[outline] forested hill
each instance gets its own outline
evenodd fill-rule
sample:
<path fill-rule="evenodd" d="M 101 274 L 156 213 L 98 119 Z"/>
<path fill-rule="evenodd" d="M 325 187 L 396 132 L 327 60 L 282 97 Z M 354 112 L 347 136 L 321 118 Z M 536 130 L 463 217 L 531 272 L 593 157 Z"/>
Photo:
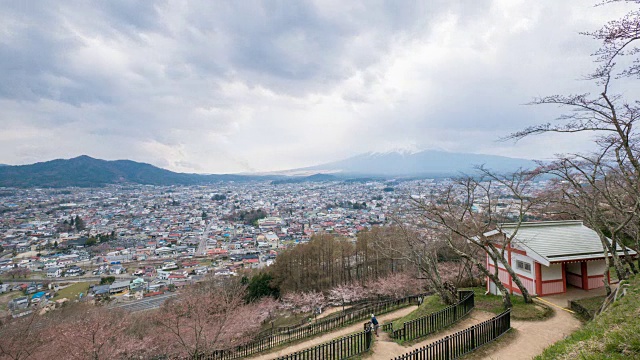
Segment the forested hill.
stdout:
<path fill-rule="evenodd" d="M 177 173 L 148 164 L 127 160 L 110 161 L 97 159 L 85 155 L 70 159 L 60 159 L 27 165 L 9 166 L 0 166 L 0 187 L 101 187 L 112 184 L 133 184 L 166 186 L 177 185 L 201 185 L 227 181 L 243 182 L 250 181 L 272 181 L 276 183 L 333 181 L 338 179 L 325 175 L 317 175 L 293 177 L 278 175 L 252 175 L 218 174 L 207 175 L 201 174 Z"/>
<path fill-rule="evenodd" d="M 111 184 L 177 185 L 193 185 L 210 183 L 220 181 L 245 181 L 254 179 L 257 177 L 236 175 L 207 175 L 178 173 L 156 167 L 149 164 L 125 160 L 108 161 L 85 156 L 81 156 L 71 159 L 60 159 L 28 165 L 12 166 L 0 166 L 0 187 L 99 187 Z"/>

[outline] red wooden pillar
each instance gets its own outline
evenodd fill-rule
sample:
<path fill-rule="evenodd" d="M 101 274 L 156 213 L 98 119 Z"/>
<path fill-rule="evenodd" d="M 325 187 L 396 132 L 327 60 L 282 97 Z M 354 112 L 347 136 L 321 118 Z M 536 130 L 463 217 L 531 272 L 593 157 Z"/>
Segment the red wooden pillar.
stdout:
<path fill-rule="evenodd" d="M 541 264 L 537 262 L 535 262 L 535 269 L 536 277 L 535 279 L 536 293 L 539 297 L 543 295 L 542 290 L 542 276 L 541 272 L 542 272 L 541 268 Z"/>
<path fill-rule="evenodd" d="M 582 288 L 585 290 L 589 290 L 588 283 L 588 279 L 587 264 L 584 260 L 582 263 L 581 261 L 581 270 Z"/>
<path fill-rule="evenodd" d="M 507 244 L 508 258 L 508 263 L 511 268 L 512 265 L 511 252 L 511 248 L 510 244 Z M 509 286 L 510 294 L 513 295 L 513 281 L 510 275 L 509 276 Z"/>
<path fill-rule="evenodd" d="M 489 277 L 487 275 L 486 277 L 486 282 L 487 292 L 490 292 L 490 281 L 491 281 Z M 487 253 L 486 255 L 486 269 L 490 271 L 489 264 L 489 257 Z"/>
<path fill-rule="evenodd" d="M 567 283 L 566 278 L 567 280 L 566 271 L 566 263 L 562 262 L 564 263 L 561 263 L 562 274 L 562 278 L 563 292 L 566 293 Z"/>

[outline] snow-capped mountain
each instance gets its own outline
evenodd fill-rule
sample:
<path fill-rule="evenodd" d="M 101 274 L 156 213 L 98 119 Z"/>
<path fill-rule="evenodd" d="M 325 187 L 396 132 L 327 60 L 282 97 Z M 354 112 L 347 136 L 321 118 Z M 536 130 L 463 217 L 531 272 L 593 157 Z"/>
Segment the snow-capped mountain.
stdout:
<path fill-rule="evenodd" d="M 305 168 L 292 170 L 286 173 L 325 173 L 346 175 L 395 176 L 439 176 L 458 175 L 462 173 L 470 174 L 474 172 L 474 167 L 480 165 L 497 172 L 503 173 L 516 171 L 520 169 L 530 169 L 536 167 L 536 163 L 531 160 L 491 155 L 446 152 L 442 151 L 427 150 L 418 152 L 410 151 L 372 152 L 359 155 L 339 161 Z"/>

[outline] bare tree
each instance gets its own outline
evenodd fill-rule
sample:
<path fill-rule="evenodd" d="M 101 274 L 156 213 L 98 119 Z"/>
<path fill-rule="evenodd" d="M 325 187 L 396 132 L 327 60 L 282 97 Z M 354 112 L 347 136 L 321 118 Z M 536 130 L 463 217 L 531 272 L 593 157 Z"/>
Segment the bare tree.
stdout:
<path fill-rule="evenodd" d="M 394 219 L 394 227 L 393 236 L 378 237 L 374 243 L 377 248 L 392 256 L 412 264 L 418 271 L 417 277 L 427 281 L 428 288 L 436 292 L 441 299 L 446 304 L 454 304 L 457 300 L 456 288 L 453 283 L 445 281 L 440 273 L 438 264 L 439 256 L 439 252 L 445 245 L 432 229 L 418 228 L 417 224 L 405 223 L 397 215 Z M 396 282 L 400 283 L 395 286 L 401 285 L 402 281 L 393 280 L 389 281 L 385 278 L 381 278 L 373 283 L 373 287 L 382 285 L 383 289 Z"/>
<path fill-rule="evenodd" d="M 622 240 L 627 237 L 629 224 L 633 222 L 637 223 L 640 207 L 640 196 L 635 196 L 636 189 L 629 188 L 629 178 L 618 173 L 618 167 L 615 162 L 608 161 L 606 148 L 603 153 L 590 156 L 576 155 L 562 157 L 552 163 L 541 166 L 538 170 L 555 176 L 549 193 L 554 195 L 548 200 L 561 205 L 561 209 L 573 216 L 584 220 L 598 235 L 602 243 L 605 259 L 610 259 L 620 279 L 626 278 L 628 271 L 637 272 L 629 253 L 628 248 L 624 245 Z M 624 257 L 620 258 L 618 249 L 622 249 Z M 605 284 L 609 292 L 609 284 Z"/>
<path fill-rule="evenodd" d="M 422 218 L 423 226 L 437 232 L 458 255 L 472 263 L 497 286 L 503 295 L 504 307 L 511 307 L 509 292 L 500 281 L 497 264 L 501 264 L 515 283 L 526 302 L 531 302 L 531 296 L 511 266 L 507 256 L 507 252 L 517 234 L 520 225 L 533 210 L 539 205 L 532 193 L 532 186 L 535 175 L 527 172 L 519 172 L 506 176 L 498 175 L 480 166 L 478 177 L 463 177 L 453 180 L 439 188 L 434 188 L 428 195 L 412 199 L 416 214 Z M 470 249 L 478 249 L 496 265 L 492 272 L 484 261 L 475 256 Z M 515 230 L 509 235 L 501 232 L 498 225 L 504 222 L 516 222 Z"/>
<path fill-rule="evenodd" d="M 611 256 L 612 262 L 621 279 L 627 276 L 615 250 L 620 235 L 633 234 L 640 223 L 640 214 L 638 207 L 640 203 L 640 146 L 636 123 L 640 117 L 640 101 L 633 99 L 625 99 L 624 87 L 640 76 L 640 48 L 637 44 L 640 37 L 640 10 L 634 9 L 620 19 L 612 20 L 597 31 L 582 33 L 601 42 L 601 46 L 594 55 L 596 69 L 586 77 L 600 89 L 599 94 L 555 95 L 536 98 L 531 104 L 546 104 L 557 105 L 570 110 L 557 118 L 558 122 L 535 125 L 510 135 L 506 139 L 518 140 L 528 136 L 546 133 L 567 133 L 590 132 L 595 135 L 595 143 L 598 149 L 595 155 L 581 155 L 559 156 L 555 163 L 545 167 L 547 171 L 563 178 L 571 186 L 564 189 L 565 197 L 588 223 L 603 236 L 603 228 L 611 235 L 611 243 L 603 239 L 603 251 Z M 640 4 L 639 0 L 610 0 L 601 2 L 598 6 L 606 6 L 611 3 L 620 2 Z M 636 271 L 626 253 L 625 257 L 631 271 Z M 640 237 L 633 235 L 636 239 L 636 247 L 640 251 Z M 614 81 L 618 92 L 613 91 Z M 588 198 L 579 199 L 580 195 Z"/>

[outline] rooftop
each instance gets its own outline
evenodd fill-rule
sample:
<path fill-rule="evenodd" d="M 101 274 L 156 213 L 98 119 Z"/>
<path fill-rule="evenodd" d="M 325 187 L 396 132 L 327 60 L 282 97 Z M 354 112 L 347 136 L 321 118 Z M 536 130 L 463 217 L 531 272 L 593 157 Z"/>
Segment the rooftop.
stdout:
<path fill-rule="evenodd" d="M 546 221 L 542 222 L 521 223 L 518 228 L 518 224 L 511 223 L 499 224 L 499 229 L 508 236 L 516 234 L 513 242 L 514 246 L 524 248 L 528 256 L 547 266 L 553 262 L 596 259 L 604 257 L 602 243 L 597 233 L 584 225 L 582 221 Z M 635 251 L 629 249 L 630 254 L 636 255 Z M 618 248 L 618 253 L 623 254 L 622 248 Z"/>

